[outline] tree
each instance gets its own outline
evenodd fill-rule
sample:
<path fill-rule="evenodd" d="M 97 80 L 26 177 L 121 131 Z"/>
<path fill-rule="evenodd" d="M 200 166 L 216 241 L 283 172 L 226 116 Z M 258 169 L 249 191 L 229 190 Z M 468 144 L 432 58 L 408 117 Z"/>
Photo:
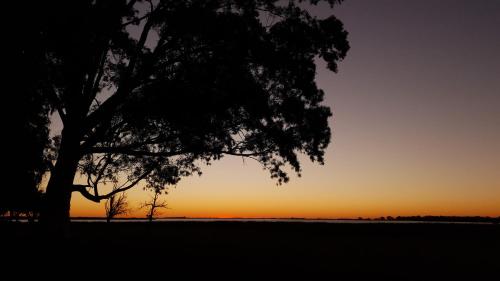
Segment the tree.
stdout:
<path fill-rule="evenodd" d="M 30 17 L 30 13 L 20 13 L 16 20 L 16 28 L 13 36 L 7 35 L 13 42 L 13 52 L 9 54 L 9 58 L 13 58 L 16 65 L 12 68 L 8 67 L 10 73 L 14 74 L 15 79 L 8 79 L 4 86 L 9 94 L 5 96 L 3 105 L 10 108 L 2 111 L 6 113 L 3 124 L 3 131 L 8 132 L 9 136 L 4 138 L 4 149 L 2 155 L 5 162 L 3 166 L 5 174 L 4 179 L 8 178 L 12 180 L 4 181 L 0 198 L 0 213 L 8 211 L 15 216 L 25 214 L 30 220 L 36 218 L 41 206 L 42 194 L 39 186 L 45 173 L 49 170 L 51 165 L 49 149 L 52 143 L 49 137 L 49 115 L 52 111 L 50 103 L 44 93 L 41 86 L 44 82 L 46 70 L 45 61 L 44 39 L 42 34 L 34 27 Z"/>
<path fill-rule="evenodd" d="M 143 203 L 140 208 L 144 208 L 148 211 L 147 212 L 146 218 L 147 217 L 149 222 L 151 223 L 156 215 L 158 215 L 158 209 L 164 208 L 168 208 L 167 202 L 163 201 L 158 201 L 160 194 L 161 196 L 161 191 L 159 190 L 155 190 L 153 194 L 153 195 L 149 201 Z"/>
<path fill-rule="evenodd" d="M 123 192 L 119 194 L 114 194 L 107 199 L 105 205 L 106 217 L 108 224 L 111 220 L 111 219 L 118 215 L 120 215 L 127 214 L 129 211 L 127 199 L 126 194 L 126 192 Z"/>
<path fill-rule="evenodd" d="M 297 154 L 305 154 L 314 162 L 323 163 L 324 152 L 330 140 L 330 131 L 327 120 L 331 110 L 321 104 L 324 93 L 315 84 L 315 59 L 321 58 L 326 61 L 329 69 L 336 72 L 338 61 L 344 58 L 349 48 L 347 34 L 341 22 L 333 16 L 323 19 L 312 17 L 299 0 L 285 2 L 268 0 L 114 1 L 96 0 L 69 1 L 56 0 L 33 4 L 34 16 L 26 19 L 35 35 L 41 37 L 39 47 L 44 56 L 42 81 L 38 88 L 60 118 L 64 127 L 56 143 L 54 166 L 47 185 L 43 222 L 60 226 L 68 221 L 72 192 L 79 192 L 89 200 L 99 202 L 143 182 L 151 189 L 161 190 L 192 174 L 201 174 L 200 165 L 231 155 L 250 158 L 260 162 L 280 184 L 289 180 L 286 166 L 300 175 L 301 168 Z M 119 182 L 117 189 L 103 194 L 101 187 L 110 181 Z M 85 185 L 74 185 L 74 179 L 77 172 L 88 179 Z M 310 0 L 308 5 L 316 5 L 319 0 Z M 341 1 L 327 0 L 332 6 Z"/>

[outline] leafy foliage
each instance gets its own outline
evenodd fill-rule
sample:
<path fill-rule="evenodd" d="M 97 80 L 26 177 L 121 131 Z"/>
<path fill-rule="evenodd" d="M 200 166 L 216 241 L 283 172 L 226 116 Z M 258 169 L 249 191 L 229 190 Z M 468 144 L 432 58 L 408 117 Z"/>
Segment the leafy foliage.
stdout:
<path fill-rule="evenodd" d="M 45 65 L 48 74 L 43 91 L 50 101 L 50 106 L 58 112 L 64 125 L 56 166 L 63 156 L 77 159 L 79 171 L 87 177 L 87 185 L 73 187 L 89 199 L 99 201 L 131 187 L 142 181 L 156 191 L 175 184 L 183 177 L 201 173 L 199 164 L 217 160 L 228 154 L 255 159 L 280 183 L 290 180 L 285 168 L 290 167 L 300 175 L 301 168 L 297 154 L 306 154 L 314 162 L 323 163 L 325 150 L 330 140 L 330 131 L 327 120 L 331 113 L 329 108 L 322 105 L 324 93 L 315 83 L 315 59 L 320 58 L 326 61 L 329 69 L 336 72 L 338 61 L 344 58 L 349 48 L 347 34 L 341 22 L 333 16 L 323 19 L 311 16 L 300 0 L 283 2 L 271 0 L 111 1 L 51 1 L 42 6 L 45 16 L 39 28 L 44 40 Z M 114 185 L 113 191 L 103 195 L 99 194 L 98 187 L 110 183 Z M 319 1 L 311 0 L 308 5 L 316 5 Z M 338 2 L 330 0 L 332 6 Z"/>

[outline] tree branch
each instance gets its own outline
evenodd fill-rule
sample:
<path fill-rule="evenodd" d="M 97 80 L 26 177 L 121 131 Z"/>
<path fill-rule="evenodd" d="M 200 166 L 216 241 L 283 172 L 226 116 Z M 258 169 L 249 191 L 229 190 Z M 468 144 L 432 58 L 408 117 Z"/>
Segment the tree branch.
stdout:
<path fill-rule="evenodd" d="M 104 137 L 107 130 L 114 131 L 118 131 L 119 127 L 125 124 L 123 120 L 115 124 L 110 128 L 109 128 L 103 124 L 95 129 L 95 131 L 89 134 L 81 145 L 81 151 L 83 152 L 85 151 L 97 143 Z M 110 122 L 112 121 L 107 120 Z"/>
<path fill-rule="evenodd" d="M 97 199 L 97 197 L 88 192 L 86 188 L 91 186 L 85 185 L 73 185 L 71 190 L 72 192 L 76 191 L 81 193 L 85 198 L 91 201 L 98 203 L 101 201 Z"/>
<path fill-rule="evenodd" d="M 122 24 L 121 27 L 125 27 L 129 25 L 129 24 L 138 23 L 147 18 L 150 16 L 150 13 L 147 14 L 138 18 L 135 18 L 129 21 Z"/>
<path fill-rule="evenodd" d="M 49 86 L 51 87 L 47 87 L 48 93 L 49 93 L 49 97 L 52 101 L 56 108 L 61 119 L 63 123 L 63 125 L 67 123 L 67 118 L 63 108 L 61 99 L 60 98 L 54 85 Z"/>
<path fill-rule="evenodd" d="M 104 69 L 108 52 L 109 46 L 109 41 L 103 49 L 97 65 L 98 69 L 94 72 L 92 77 L 89 77 L 88 82 L 86 86 L 86 97 L 87 107 L 86 105 L 87 111 L 91 105 L 95 98 L 99 90 L 99 85 L 102 77 L 104 73 Z"/>
<path fill-rule="evenodd" d="M 114 190 L 104 195 L 92 195 L 87 189 L 87 187 L 91 187 L 92 186 L 84 185 L 73 185 L 72 191 L 76 191 L 81 193 L 85 198 L 94 202 L 99 203 L 101 199 L 102 200 L 107 199 L 116 194 L 127 190 L 131 188 L 137 184 L 151 173 L 152 169 L 148 169 L 147 171 L 130 183 L 130 184 L 120 188 Z"/>
<path fill-rule="evenodd" d="M 188 151 L 181 150 L 179 151 L 159 152 L 143 151 L 137 150 L 133 150 L 128 147 L 93 147 L 84 152 L 85 153 L 102 153 L 121 154 L 135 156 L 159 156 L 168 157 L 175 156 L 188 153 Z"/>
<path fill-rule="evenodd" d="M 117 107 L 126 95 L 128 93 L 133 89 L 133 82 L 131 77 L 138 59 L 147 39 L 149 32 L 153 25 L 153 20 L 152 22 L 153 15 L 159 8 L 149 13 L 149 16 L 142 31 L 134 53 L 130 59 L 129 63 L 120 81 L 117 92 L 110 97 L 98 108 L 87 116 L 85 123 L 85 129 L 89 129 L 93 127 L 100 121 L 104 121 L 111 118 L 115 108 Z"/>
<path fill-rule="evenodd" d="M 138 0 L 131 0 L 127 5 L 127 10 L 131 9 L 135 4 L 137 1 Z"/>
<path fill-rule="evenodd" d="M 176 156 L 184 154 L 192 153 L 196 153 L 200 151 L 198 151 L 185 149 L 185 150 L 159 152 L 155 152 L 143 150 L 134 150 L 129 148 L 131 147 L 127 146 L 125 147 L 93 147 L 88 149 L 83 153 L 103 153 L 120 154 L 136 156 L 169 157 Z M 218 154 L 225 154 L 235 156 L 249 157 L 254 156 L 262 155 L 269 152 L 269 150 L 266 150 L 258 152 L 247 152 L 249 153 L 238 152 L 231 150 L 222 150 L 212 149 L 210 150 L 202 150 L 201 152 L 211 153 Z"/>

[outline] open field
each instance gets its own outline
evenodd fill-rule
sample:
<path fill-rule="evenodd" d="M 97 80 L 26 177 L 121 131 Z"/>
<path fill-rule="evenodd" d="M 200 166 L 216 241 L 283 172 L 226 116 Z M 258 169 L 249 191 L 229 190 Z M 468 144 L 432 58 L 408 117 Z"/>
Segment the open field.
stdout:
<path fill-rule="evenodd" d="M 19 263 L 24 257 L 42 267 L 47 263 L 56 261 L 60 265 L 67 264 L 72 268 L 114 268 L 123 273 L 134 271 L 169 274 L 230 276 L 236 280 L 247 277 L 320 277 L 343 280 L 347 279 L 362 280 L 378 277 L 394 278 L 398 280 L 446 280 L 450 278 L 461 278 L 475 280 L 482 280 L 500 273 L 500 224 L 413 224 L 399 223 L 341 224 L 276 222 L 157 222 L 152 224 L 128 222 L 124 223 L 95 223 L 73 222 L 71 226 L 71 235 L 64 241 L 41 240 L 39 225 L 7 223 L 0 224 L 4 256 L 12 257 L 11 263 Z M 9 266 L 9 260 L 2 265 Z"/>

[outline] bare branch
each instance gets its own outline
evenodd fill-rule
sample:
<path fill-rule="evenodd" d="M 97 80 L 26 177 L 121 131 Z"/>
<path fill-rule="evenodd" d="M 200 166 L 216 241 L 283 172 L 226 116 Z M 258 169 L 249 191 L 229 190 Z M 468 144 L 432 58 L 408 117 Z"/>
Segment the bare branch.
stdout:
<path fill-rule="evenodd" d="M 157 210 L 161 208 L 168 208 L 167 202 L 163 201 L 158 201 L 160 194 L 161 196 L 161 191 L 155 190 L 154 193 L 153 197 L 151 197 L 150 201 L 142 203 L 140 207 L 141 209 L 146 208 L 148 209 L 146 217 L 147 217 L 150 223 L 153 219 L 156 214 L 157 214 Z"/>
<path fill-rule="evenodd" d="M 114 195 L 107 199 L 105 206 L 106 216 L 108 223 L 113 218 L 118 215 L 125 214 L 129 212 L 127 197 L 125 192 L 124 192 L 119 195 Z"/>

